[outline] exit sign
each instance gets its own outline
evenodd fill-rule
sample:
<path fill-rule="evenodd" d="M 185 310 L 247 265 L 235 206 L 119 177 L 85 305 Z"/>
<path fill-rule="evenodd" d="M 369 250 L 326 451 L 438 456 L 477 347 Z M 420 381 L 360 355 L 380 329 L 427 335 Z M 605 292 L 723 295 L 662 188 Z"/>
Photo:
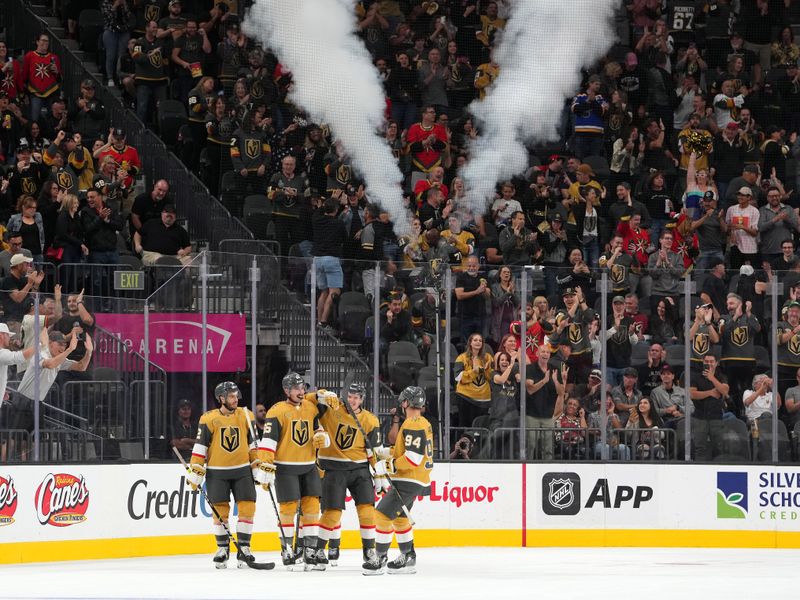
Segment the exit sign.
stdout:
<path fill-rule="evenodd" d="M 145 290 L 145 271 L 114 271 L 114 288 L 117 291 L 132 290 Z"/>

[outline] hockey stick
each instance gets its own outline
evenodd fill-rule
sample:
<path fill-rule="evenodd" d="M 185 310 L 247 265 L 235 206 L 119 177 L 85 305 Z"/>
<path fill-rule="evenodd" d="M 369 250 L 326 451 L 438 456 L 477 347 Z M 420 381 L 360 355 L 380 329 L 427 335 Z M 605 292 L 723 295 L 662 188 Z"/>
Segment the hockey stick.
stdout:
<path fill-rule="evenodd" d="M 202 486 L 198 486 L 198 489 L 210 507 L 217 520 L 221 524 L 236 548 L 238 553 L 241 553 L 241 548 L 236 537 L 231 532 L 227 524 L 222 518 L 217 510 L 210 501 L 206 492 Z M 275 566 L 275 562 L 257 562 L 253 560 L 241 559 L 246 563 L 248 567 L 257 570 L 272 570 Z M 173 446 L 173 451 L 186 471 L 191 472 L 189 467 L 177 448 Z"/>
<path fill-rule="evenodd" d="M 347 399 L 348 390 L 353 379 L 353 373 L 351 370 L 345 379 L 345 383 L 347 383 L 347 388 L 343 388 L 340 394 L 340 399 L 349 415 L 352 416 L 360 433 L 364 437 L 365 452 L 369 465 L 369 455 L 366 451 L 369 450 L 377 462 L 378 459 L 375 450 L 370 443 L 366 434 L 358 418 Z M 402 496 L 396 487 L 388 472 L 385 476 L 390 485 L 390 489 L 396 493 L 401 505 L 403 511 L 412 526 L 416 525 Z"/>

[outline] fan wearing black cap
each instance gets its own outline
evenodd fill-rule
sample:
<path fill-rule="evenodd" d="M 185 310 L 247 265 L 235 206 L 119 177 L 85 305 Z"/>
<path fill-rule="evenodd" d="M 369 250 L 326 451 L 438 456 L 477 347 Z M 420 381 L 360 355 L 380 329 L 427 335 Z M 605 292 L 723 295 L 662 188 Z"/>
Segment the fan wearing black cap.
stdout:
<path fill-rule="evenodd" d="M 751 194 L 756 200 L 756 205 L 759 206 L 763 204 L 763 194 L 760 187 L 761 173 L 758 164 L 746 163 L 742 169 L 741 175 L 730 180 L 725 194 L 723 207 L 730 207 L 736 204 L 738 195 L 742 187 L 746 187 L 750 188 Z"/>
<path fill-rule="evenodd" d="M 700 254 L 697 258 L 696 265 L 699 271 L 703 271 L 711 268 L 711 263 L 717 259 L 724 260 L 727 241 L 728 224 L 725 218 L 725 211 L 718 209 L 718 199 L 712 192 L 706 192 L 701 201 L 701 214 L 699 218 L 692 221 L 689 227 L 692 231 L 697 233 Z"/>
<path fill-rule="evenodd" d="M 17 146 L 16 153 L 16 164 L 7 171 L 7 176 L 9 181 L 8 194 L 15 203 L 22 195 L 31 195 L 37 198 L 44 182 L 50 177 L 50 171 L 48 167 L 32 159 L 32 150 L 26 138 L 21 138 Z"/>

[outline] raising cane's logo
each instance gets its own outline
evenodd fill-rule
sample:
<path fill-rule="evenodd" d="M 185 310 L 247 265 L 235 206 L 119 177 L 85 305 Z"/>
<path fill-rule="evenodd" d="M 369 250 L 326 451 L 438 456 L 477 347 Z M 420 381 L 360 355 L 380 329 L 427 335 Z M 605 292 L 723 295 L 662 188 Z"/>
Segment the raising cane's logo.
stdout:
<path fill-rule="evenodd" d="M 73 475 L 64 473 L 54 474 L 50 473 L 44 479 L 37 489 L 35 496 L 35 504 L 37 516 L 40 524 L 64 527 L 85 521 L 89 502 L 89 491 L 83 476 L 77 477 Z"/>
<path fill-rule="evenodd" d="M 14 517 L 17 507 L 17 494 L 14 483 L 13 478 L 0 476 L 0 526 L 11 525 L 15 521 Z"/>

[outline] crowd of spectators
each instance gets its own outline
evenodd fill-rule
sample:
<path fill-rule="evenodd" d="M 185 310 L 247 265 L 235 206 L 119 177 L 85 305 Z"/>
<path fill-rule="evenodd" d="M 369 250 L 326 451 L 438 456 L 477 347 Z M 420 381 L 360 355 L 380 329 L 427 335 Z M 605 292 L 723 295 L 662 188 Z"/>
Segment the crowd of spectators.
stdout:
<path fill-rule="evenodd" d="M 381 346 L 390 354 L 394 342 L 413 342 L 422 364 L 442 344 L 456 344 L 451 384 L 459 407 L 454 420 L 475 447 L 473 430 L 519 423 L 519 386 L 525 385 L 528 446 L 535 457 L 595 455 L 603 450 L 587 431 L 552 434 L 548 429 L 595 429 L 608 422 L 609 451 L 621 458 L 670 456 L 664 437 L 649 430 L 674 430 L 689 413 L 708 435 L 694 444 L 697 456 L 718 457 L 722 420 L 739 419 L 755 430 L 775 402 L 790 430 L 800 414 L 795 386 L 800 366 L 800 266 L 795 249 L 800 227 L 796 158 L 800 153 L 800 47 L 793 42 L 792 0 L 719 1 L 631 0 L 625 8 L 625 36 L 590 70 L 563 108 L 560 142 L 531 149 L 529 170 L 518 177 L 498 183 L 495 200 L 482 215 L 470 210 L 459 173 L 482 126 L 469 112 L 469 102 L 483 100 L 502 69 L 492 54 L 511 10 L 509 1 L 365 0 L 356 4 L 357 28 L 384 82 L 387 102 L 385 136 L 405 177 L 403 187 L 414 233 L 399 237 L 326 123 L 317 123 L 287 99 L 293 76 L 272 51 L 242 33 L 246 2 L 232 0 L 87 0 L 70 2 L 66 29 L 77 38 L 78 8 L 101 10 L 104 78 L 147 125 L 160 130 L 161 109 L 169 99 L 183 105 L 186 117 L 174 144 L 175 152 L 244 223 L 260 223 L 257 236 L 266 235 L 268 221 L 283 257 L 315 258 L 319 294 L 316 320 L 332 336 L 345 329 L 338 317 L 343 291 L 381 295 Z M 27 252 L 33 260 L 115 262 L 121 252 L 139 253 L 147 265 L 168 254 L 184 262 L 192 255 L 189 239 L 176 223 L 167 180 L 135 195 L 140 158 L 119 129 L 110 129 L 93 80 L 84 81 L 78 98 L 62 98 L 60 62 L 43 34 L 15 55 L 0 41 L 3 68 L 0 140 L 6 172 L 0 193 L 11 253 Z M 598 389 L 601 352 L 598 280 L 605 271 L 611 283 L 606 351 L 608 390 Z M 686 272 L 695 272 L 696 304 L 689 336 L 683 331 L 681 281 Z M 764 298 L 774 279 L 783 284 L 779 322 L 771 322 Z M 773 334 L 779 337 L 779 381 L 771 381 L 766 350 Z M 451 339 L 442 339 L 441 317 L 448 301 L 452 307 Z M 453 270 L 453 297 L 442 296 L 444 265 Z M 669 350 L 686 344 L 692 349 L 690 366 Z M 524 271 L 531 300 L 521 307 L 519 288 Z M 680 387 L 686 369 L 693 369 L 689 391 Z M 526 381 L 520 381 L 519 360 L 525 350 Z M 285 280 L 296 261 L 283 260 Z M 296 292 L 307 293 L 302 275 Z"/>

